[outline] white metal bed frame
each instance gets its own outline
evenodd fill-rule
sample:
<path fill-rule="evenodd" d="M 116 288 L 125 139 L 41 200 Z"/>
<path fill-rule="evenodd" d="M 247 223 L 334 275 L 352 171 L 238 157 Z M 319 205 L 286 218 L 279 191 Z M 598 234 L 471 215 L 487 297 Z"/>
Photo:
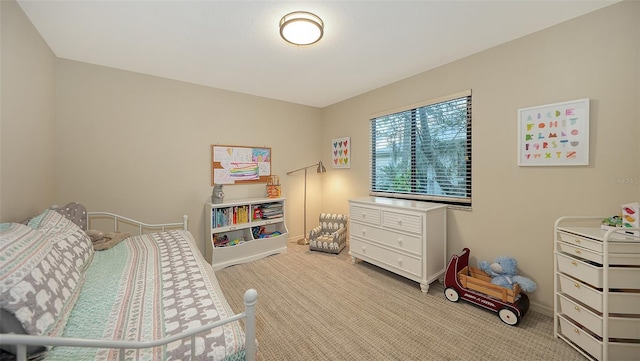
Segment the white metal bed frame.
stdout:
<path fill-rule="evenodd" d="M 142 235 L 145 229 L 158 229 L 161 231 L 165 231 L 166 228 L 175 228 L 182 227 L 183 230 L 188 231 L 188 215 L 182 215 L 183 221 L 181 222 L 172 223 L 150 224 L 144 223 L 133 219 L 116 214 L 108 212 L 87 212 L 87 228 L 90 229 L 90 223 L 93 218 L 102 218 L 109 217 L 113 219 L 113 231 L 116 232 L 119 230 L 119 222 L 126 222 L 138 226 L 139 231 L 138 235 Z"/>
<path fill-rule="evenodd" d="M 168 337 L 157 340 L 144 342 L 111 340 L 54 337 L 17 334 L 0 334 L 0 344 L 16 345 L 16 361 L 27 361 L 27 346 L 56 346 L 100 348 L 119 349 L 119 360 L 125 360 L 125 349 L 143 349 L 166 345 L 172 342 L 189 337 L 191 341 L 191 360 L 195 360 L 195 336 L 200 333 L 233 322 L 245 319 L 245 357 L 247 361 L 255 361 L 257 349 L 256 334 L 256 322 L 255 317 L 257 298 L 257 290 L 249 289 L 244 292 L 244 311 L 225 319 L 221 320 Z M 183 215 L 183 222 L 154 224 L 149 224 L 116 214 L 108 212 L 87 212 L 87 225 L 89 226 L 92 218 L 113 218 L 114 231 L 118 231 L 121 221 L 138 226 L 140 236 L 145 230 L 157 229 L 161 230 L 181 228 L 186 231 L 188 230 L 188 215 Z"/>

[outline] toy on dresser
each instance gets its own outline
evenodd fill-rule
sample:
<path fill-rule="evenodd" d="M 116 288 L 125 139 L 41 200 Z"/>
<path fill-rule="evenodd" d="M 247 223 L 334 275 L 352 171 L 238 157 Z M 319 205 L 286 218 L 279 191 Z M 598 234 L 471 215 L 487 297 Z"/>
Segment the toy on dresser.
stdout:
<path fill-rule="evenodd" d="M 636 203 L 624 204 L 622 206 L 622 215 L 621 219 L 623 228 L 636 228 L 640 227 L 640 215 L 639 217 L 640 209 L 640 205 L 637 201 Z M 636 237 L 640 237 L 640 231 L 625 231 L 626 235 L 627 233 Z"/>
<path fill-rule="evenodd" d="M 640 237 L 640 231 L 632 230 L 626 230 L 626 228 L 640 228 L 640 203 L 636 202 L 634 203 L 622 204 L 621 208 L 621 212 L 617 215 L 602 219 L 601 225 L 601 229 L 606 230 L 604 231 L 614 228 L 620 228 L 625 229 L 624 233 L 631 236 Z"/>

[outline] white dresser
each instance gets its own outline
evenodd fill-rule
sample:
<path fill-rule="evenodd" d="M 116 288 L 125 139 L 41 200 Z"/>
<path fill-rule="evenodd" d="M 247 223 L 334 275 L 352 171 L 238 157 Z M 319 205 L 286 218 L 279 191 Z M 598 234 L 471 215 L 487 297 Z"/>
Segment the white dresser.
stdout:
<path fill-rule="evenodd" d="M 428 292 L 429 284 L 444 274 L 446 263 L 446 205 L 424 202 L 377 197 L 367 197 L 349 200 L 350 208 L 350 246 L 349 253 L 354 263 L 359 259 L 420 283 L 421 291 Z"/>
<path fill-rule="evenodd" d="M 640 360 L 640 238 L 600 229 L 599 224 L 603 217 L 561 217 L 555 223 L 554 336 L 564 340 L 589 359 L 618 361 L 629 360 Z"/>

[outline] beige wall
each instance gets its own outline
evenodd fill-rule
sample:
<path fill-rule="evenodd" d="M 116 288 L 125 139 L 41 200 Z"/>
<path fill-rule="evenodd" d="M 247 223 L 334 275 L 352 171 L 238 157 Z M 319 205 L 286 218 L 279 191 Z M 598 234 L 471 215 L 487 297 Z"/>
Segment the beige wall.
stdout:
<path fill-rule="evenodd" d="M 20 221 L 53 203 L 55 193 L 54 142 L 54 103 L 55 57 L 18 5 L 13 1 L 0 1 L 1 23 L 0 134 L 0 221 Z"/>
<path fill-rule="evenodd" d="M 0 222 L 20 221 L 39 212 L 50 205 L 78 201 L 84 203 L 91 210 L 110 210 L 149 222 L 179 221 L 183 213 L 190 217 L 190 227 L 202 250 L 204 239 L 203 203 L 211 195 L 210 144 L 250 145 L 272 147 L 273 173 L 281 177 L 283 194 L 287 199 L 287 221 L 292 241 L 303 236 L 303 172 L 286 177 L 286 172 L 319 161 L 320 155 L 321 110 L 315 108 L 236 93 L 56 58 L 15 1 L 2 1 L 2 148 L 0 184 Z M 308 224 L 312 225 L 320 209 L 320 177 L 310 173 L 308 185 Z M 264 196 L 264 185 L 225 186 L 226 199 Z"/>
<path fill-rule="evenodd" d="M 565 215 L 612 215 L 619 211 L 619 204 L 640 200 L 640 114 L 638 105 L 640 97 L 640 2 L 624 2 L 497 47 L 326 108 L 322 112 L 327 135 L 322 149 L 327 162 L 330 158 L 329 139 L 340 136 L 351 136 L 352 168 L 348 170 L 332 170 L 323 181 L 323 208 L 347 212 L 347 198 L 367 195 L 368 188 L 368 115 L 467 89 L 473 90 L 473 211 L 448 210 L 448 255 L 458 252 L 465 246 L 471 249 L 472 261 L 490 260 L 499 255 L 511 255 L 517 258 L 521 273 L 535 280 L 540 288 L 530 297 L 539 307 L 553 307 L 553 225 L 556 218 Z M 516 109 L 590 97 L 590 165 L 578 167 L 517 167 Z"/>
<path fill-rule="evenodd" d="M 302 236 L 302 217 L 301 213 L 303 184 L 301 175 L 285 176 L 286 172 L 317 161 L 320 153 L 320 140 L 315 136 L 321 132 L 319 109 L 124 71 L 61 59 L 57 63 L 56 163 L 58 184 L 57 201 L 79 200 L 90 209 L 108 210 L 151 222 L 178 220 L 184 212 L 190 217 L 190 228 L 202 250 L 204 243 L 204 203 L 211 194 L 210 144 L 258 146 L 272 147 L 272 173 L 281 176 L 284 196 L 288 198 L 286 213 L 292 238 Z M 225 199 L 265 196 L 265 185 L 225 185 Z M 320 204 L 319 195 L 309 193 L 309 214 L 317 214 Z"/>

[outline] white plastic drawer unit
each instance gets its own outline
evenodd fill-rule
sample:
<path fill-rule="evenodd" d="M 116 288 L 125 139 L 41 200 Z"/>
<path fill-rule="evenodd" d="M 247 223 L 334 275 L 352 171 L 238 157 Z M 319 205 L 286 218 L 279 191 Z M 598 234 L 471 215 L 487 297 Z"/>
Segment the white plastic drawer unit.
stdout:
<path fill-rule="evenodd" d="M 605 232 L 597 228 L 587 227 L 576 227 L 571 229 L 576 231 L 574 232 L 562 231 L 558 232 L 558 239 L 564 243 L 571 244 L 597 252 L 603 253 L 603 242 L 601 239 Z M 608 252 L 611 254 L 623 254 L 640 256 L 640 238 L 615 233 L 611 235 L 611 239 L 608 245 Z"/>
<path fill-rule="evenodd" d="M 603 310 L 603 295 L 602 291 L 594 288 L 580 281 L 563 274 L 558 274 L 558 291 L 568 295 L 589 307 L 601 313 Z M 640 291 L 636 290 L 622 290 L 618 291 L 612 291 L 608 293 L 609 304 L 609 314 L 629 314 L 640 315 Z"/>
<path fill-rule="evenodd" d="M 559 251 L 600 264 L 604 264 L 604 257 L 602 253 L 599 253 L 590 249 L 563 242 L 558 242 L 557 247 Z M 640 254 L 618 253 L 609 253 L 609 265 L 631 265 L 640 266 Z"/>
<path fill-rule="evenodd" d="M 560 312 L 579 324 L 584 326 L 597 336 L 603 337 L 603 329 L 602 314 L 590 309 L 579 302 L 561 294 L 559 300 Z M 610 313 L 608 324 L 610 338 L 625 338 L 640 339 L 640 318 L 636 317 L 618 317 Z"/>
<path fill-rule="evenodd" d="M 554 282 L 554 336 L 562 339 L 588 358 L 604 361 L 640 360 L 640 238 L 619 233 L 623 229 L 601 230 L 601 222 L 604 217 L 569 216 L 558 218 L 555 223 L 554 252 L 555 277 Z"/>
<path fill-rule="evenodd" d="M 595 287 L 601 288 L 603 285 L 603 272 L 602 265 L 598 265 L 592 264 L 577 258 L 572 257 L 562 253 L 556 253 L 557 259 L 558 271 L 579 279 Z M 609 266 L 609 288 L 630 289 L 636 289 L 640 288 L 639 268 L 635 267 L 615 266 Z"/>
<path fill-rule="evenodd" d="M 609 342 L 609 351 L 606 359 L 603 354 L 602 341 L 582 326 L 574 323 L 564 316 L 559 315 L 559 333 L 587 352 L 597 360 L 605 360 L 605 359 L 618 361 L 625 360 L 637 360 L 640 353 L 640 343 Z"/>

